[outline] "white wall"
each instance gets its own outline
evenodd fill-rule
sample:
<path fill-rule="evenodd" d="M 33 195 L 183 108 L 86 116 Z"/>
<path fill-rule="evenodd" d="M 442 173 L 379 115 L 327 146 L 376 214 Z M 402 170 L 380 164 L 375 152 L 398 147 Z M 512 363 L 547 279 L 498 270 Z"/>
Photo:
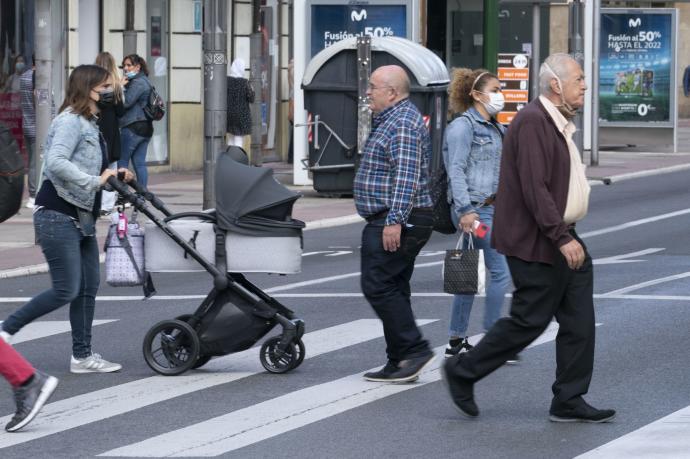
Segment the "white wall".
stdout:
<path fill-rule="evenodd" d="M 99 40 L 95 37 L 99 37 L 99 27 L 100 3 L 92 0 L 78 0 L 78 16 L 77 20 L 78 26 L 78 33 L 83 39 L 79 40 L 77 61 L 78 65 L 87 64 L 92 64 L 99 52 Z"/>

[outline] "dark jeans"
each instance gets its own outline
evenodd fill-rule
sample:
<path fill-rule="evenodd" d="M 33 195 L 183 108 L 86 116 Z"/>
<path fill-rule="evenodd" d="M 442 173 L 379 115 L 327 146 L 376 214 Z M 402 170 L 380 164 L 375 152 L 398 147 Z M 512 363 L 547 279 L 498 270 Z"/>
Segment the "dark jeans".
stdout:
<path fill-rule="evenodd" d="M 95 306 L 95 298 L 99 285 L 99 257 L 97 237 L 84 237 L 71 218 L 59 212 L 42 209 L 34 213 L 34 224 L 38 241 L 49 266 L 52 283 L 52 288 L 36 296 L 5 320 L 2 325 L 4 331 L 14 334 L 30 322 L 70 302 L 70 320 L 72 332 L 73 354 L 75 358 L 84 358 L 91 354 L 91 332 Z"/>
<path fill-rule="evenodd" d="M 546 329 L 554 316 L 560 325 L 556 340 L 556 379 L 552 386 L 553 395 L 552 409 L 569 408 L 581 403 L 581 396 L 587 393 L 592 376 L 595 341 L 595 322 L 593 300 L 593 271 L 591 258 L 587 252 L 585 262 L 579 270 L 571 270 L 562 256 L 558 255 L 554 265 L 526 261 L 513 257 L 507 257 L 515 288 L 509 317 L 500 319 L 487 333 L 474 349 L 451 362 L 450 375 L 475 382 L 494 371 L 525 348 Z"/>
<path fill-rule="evenodd" d="M 146 163 L 146 158 L 147 150 L 151 137 L 143 137 L 134 133 L 131 129 L 126 127 L 121 129 L 121 156 L 118 162 L 118 168 L 128 168 L 131 159 L 138 184 L 145 188 L 147 187 L 148 175 Z"/>
<path fill-rule="evenodd" d="M 428 343 L 422 336 L 415 322 L 410 300 L 410 282 L 416 257 L 431 235 L 432 230 L 430 221 L 427 226 L 414 224 L 411 228 L 403 225 L 400 248 L 394 252 L 384 251 L 382 240 L 384 219 L 366 224 L 362 234 L 361 261 L 361 284 L 364 295 L 383 323 L 388 359 L 395 362 L 428 354 L 430 350 Z"/>

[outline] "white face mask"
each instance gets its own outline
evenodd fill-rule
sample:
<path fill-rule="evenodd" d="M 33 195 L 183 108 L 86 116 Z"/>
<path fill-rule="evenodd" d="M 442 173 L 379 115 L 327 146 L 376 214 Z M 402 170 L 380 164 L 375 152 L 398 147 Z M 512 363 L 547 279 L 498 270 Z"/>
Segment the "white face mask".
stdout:
<path fill-rule="evenodd" d="M 477 91 L 483 94 L 489 95 L 489 103 L 482 102 L 489 115 L 493 117 L 503 110 L 505 103 L 505 99 L 503 94 L 499 92 L 495 93 L 488 93 Z"/>

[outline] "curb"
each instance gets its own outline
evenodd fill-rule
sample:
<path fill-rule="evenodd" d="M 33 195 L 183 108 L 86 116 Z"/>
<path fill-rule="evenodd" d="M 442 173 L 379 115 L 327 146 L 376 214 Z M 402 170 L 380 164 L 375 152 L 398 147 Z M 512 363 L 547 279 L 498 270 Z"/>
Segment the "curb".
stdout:
<path fill-rule="evenodd" d="M 690 164 L 682 164 L 656 169 L 651 169 L 634 172 L 603 177 L 589 177 L 588 181 L 590 185 L 608 185 L 615 183 L 633 179 L 659 175 L 681 171 L 690 170 Z"/>

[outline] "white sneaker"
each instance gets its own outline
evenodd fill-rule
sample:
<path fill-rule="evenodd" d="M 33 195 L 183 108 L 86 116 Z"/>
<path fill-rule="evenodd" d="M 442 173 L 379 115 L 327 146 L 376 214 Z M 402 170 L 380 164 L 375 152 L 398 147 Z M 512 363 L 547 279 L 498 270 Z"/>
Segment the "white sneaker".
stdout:
<path fill-rule="evenodd" d="M 26 203 L 25 206 L 26 208 L 33 209 L 35 206 L 35 199 L 30 197 Z"/>
<path fill-rule="evenodd" d="M 9 334 L 9 333 L 4 331 L 0 331 L 0 339 L 4 340 L 6 343 L 11 345 L 12 337 L 14 335 Z"/>
<path fill-rule="evenodd" d="M 106 373 L 119 371 L 122 367 L 122 365 L 115 363 L 113 363 L 103 359 L 100 354 L 94 353 L 83 359 L 77 359 L 73 356 L 71 357 L 70 368 L 70 373 Z"/>

